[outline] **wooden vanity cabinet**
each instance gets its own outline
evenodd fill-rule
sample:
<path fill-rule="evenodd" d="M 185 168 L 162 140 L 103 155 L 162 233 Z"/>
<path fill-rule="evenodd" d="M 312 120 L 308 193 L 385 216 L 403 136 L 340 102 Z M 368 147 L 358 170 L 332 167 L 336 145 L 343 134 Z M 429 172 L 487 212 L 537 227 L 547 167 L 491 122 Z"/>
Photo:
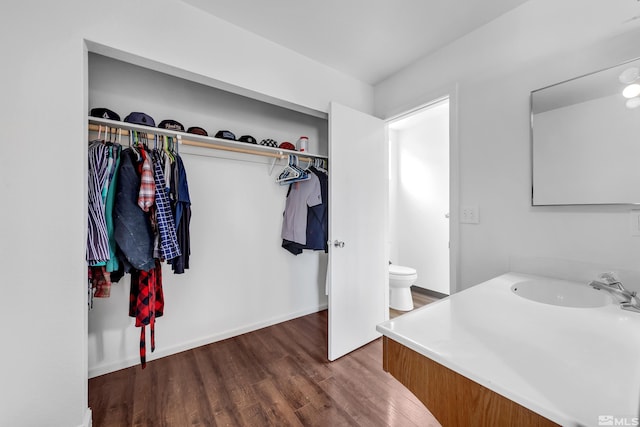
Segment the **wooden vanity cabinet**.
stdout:
<path fill-rule="evenodd" d="M 383 335 L 383 368 L 410 390 L 429 410 L 444 427 L 470 426 L 505 427 L 537 427 L 560 426 L 550 420 L 455 372 L 411 349 Z"/>

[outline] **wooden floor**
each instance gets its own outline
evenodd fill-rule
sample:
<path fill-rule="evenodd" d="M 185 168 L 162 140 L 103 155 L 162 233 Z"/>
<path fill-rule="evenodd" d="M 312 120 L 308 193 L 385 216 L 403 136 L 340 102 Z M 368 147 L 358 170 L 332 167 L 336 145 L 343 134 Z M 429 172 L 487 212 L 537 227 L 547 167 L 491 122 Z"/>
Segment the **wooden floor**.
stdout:
<path fill-rule="evenodd" d="M 382 343 L 379 339 L 333 362 L 327 362 L 327 310 L 150 362 L 144 371 L 138 366 L 89 379 L 89 405 L 92 410 L 94 427 L 125 426 L 303 426 L 439 426 L 437 421 L 413 394 L 382 369 Z M 416 306 L 423 303 L 417 296 Z"/>

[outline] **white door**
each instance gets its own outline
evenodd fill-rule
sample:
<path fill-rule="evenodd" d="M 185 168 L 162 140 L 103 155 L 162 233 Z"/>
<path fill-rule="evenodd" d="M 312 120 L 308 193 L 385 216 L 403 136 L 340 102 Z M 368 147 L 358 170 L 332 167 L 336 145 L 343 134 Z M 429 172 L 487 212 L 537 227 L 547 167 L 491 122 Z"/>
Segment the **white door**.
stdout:
<path fill-rule="evenodd" d="M 388 318 L 388 264 L 386 247 L 388 187 L 388 158 L 385 126 L 383 121 L 333 102 L 330 107 L 329 124 L 329 156 L 331 160 L 329 180 L 329 262 L 328 285 L 329 314 L 328 337 L 328 360 L 334 360 L 377 338 L 376 325 Z"/>

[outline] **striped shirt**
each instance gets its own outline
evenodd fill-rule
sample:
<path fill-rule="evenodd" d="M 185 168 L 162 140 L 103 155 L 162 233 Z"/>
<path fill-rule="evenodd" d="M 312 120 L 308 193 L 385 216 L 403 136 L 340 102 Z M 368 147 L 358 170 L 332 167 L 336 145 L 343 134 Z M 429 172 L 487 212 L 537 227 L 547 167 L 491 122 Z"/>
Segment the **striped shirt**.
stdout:
<path fill-rule="evenodd" d="M 102 195 L 102 191 L 107 178 L 108 148 L 105 144 L 100 141 L 93 141 L 89 143 L 88 154 L 88 221 L 87 238 L 86 259 L 89 265 L 94 265 L 108 260 L 110 256 L 109 245 L 105 215 L 105 206 Z"/>

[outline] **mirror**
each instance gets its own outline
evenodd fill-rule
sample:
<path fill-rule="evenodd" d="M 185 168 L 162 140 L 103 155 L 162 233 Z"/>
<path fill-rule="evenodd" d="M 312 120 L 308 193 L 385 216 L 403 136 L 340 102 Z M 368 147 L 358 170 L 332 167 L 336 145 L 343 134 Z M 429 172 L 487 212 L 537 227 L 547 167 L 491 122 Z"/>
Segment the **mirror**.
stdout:
<path fill-rule="evenodd" d="M 533 206 L 558 205 L 613 204 L 640 204 L 640 95 L 640 58 L 617 66 L 569 80 L 531 92 L 532 176 L 532 202 Z M 638 93 L 622 93 L 629 86 L 628 90 L 637 89 Z"/>

